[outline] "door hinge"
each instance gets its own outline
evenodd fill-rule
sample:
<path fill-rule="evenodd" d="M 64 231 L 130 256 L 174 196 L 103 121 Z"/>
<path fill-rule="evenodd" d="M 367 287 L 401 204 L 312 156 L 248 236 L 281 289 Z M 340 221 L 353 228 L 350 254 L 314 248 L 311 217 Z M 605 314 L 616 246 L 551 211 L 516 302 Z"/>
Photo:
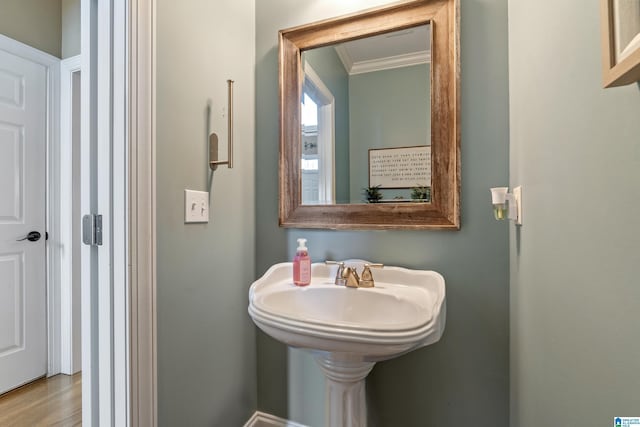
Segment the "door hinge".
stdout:
<path fill-rule="evenodd" d="M 98 246 L 102 245 L 102 215 L 91 214 L 83 215 L 82 226 L 82 239 L 84 244 L 92 246 Z"/>

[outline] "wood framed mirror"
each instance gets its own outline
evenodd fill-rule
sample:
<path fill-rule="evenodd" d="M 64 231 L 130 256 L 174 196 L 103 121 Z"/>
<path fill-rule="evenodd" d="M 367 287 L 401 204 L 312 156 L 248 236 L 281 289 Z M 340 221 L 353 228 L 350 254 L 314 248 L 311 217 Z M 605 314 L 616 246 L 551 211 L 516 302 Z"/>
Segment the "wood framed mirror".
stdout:
<path fill-rule="evenodd" d="M 281 227 L 339 229 L 460 229 L 460 125 L 459 0 L 422 0 L 395 4 L 279 31 L 280 149 L 279 175 L 280 179 L 279 221 Z M 330 55 L 345 69 L 340 71 L 348 97 L 340 90 L 335 72 L 326 71 L 332 59 L 318 55 Z M 369 204 L 362 194 L 366 188 L 383 193 L 382 200 L 370 199 Z M 414 52 L 399 51 L 412 44 L 411 37 L 427 47 Z M 369 58 L 366 52 L 383 50 L 388 41 L 392 45 L 381 57 Z M 364 74 L 375 85 L 357 92 Z M 352 119 L 363 116 L 358 122 L 344 123 L 343 116 Z M 409 75 L 423 76 L 420 81 L 411 81 Z M 383 74 L 389 78 L 383 83 L 377 78 Z M 339 102 L 346 97 L 348 108 Z M 401 65 L 406 59 L 410 66 Z"/>

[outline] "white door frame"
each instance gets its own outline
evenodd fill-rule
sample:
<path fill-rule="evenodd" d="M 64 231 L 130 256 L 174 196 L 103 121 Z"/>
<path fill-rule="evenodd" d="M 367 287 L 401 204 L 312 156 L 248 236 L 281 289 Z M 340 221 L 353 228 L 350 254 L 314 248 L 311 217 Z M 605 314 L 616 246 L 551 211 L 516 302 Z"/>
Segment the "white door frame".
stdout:
<path fill-rule="evenodd" d="M 128 231 L 126 227 L 128 214 L 127 197 L 129 193 L 126 185 L 129 181 L 125 152 L 128 142 L 126 137 L 127 91 L 127 17 L 124 0 L 81 0 L 82 97 L 82 152 L 81 156 L 82 194 L 92 194 L 91 198 L 82 200 L 82 214 L 102 215 L 103 242 L 101 246 L 82 245 L 82 296 L 83 388 L 82 399 L 83 423 L 92 426 L 131 426 L 130 384 L 133 379 L 129 375 L 130 334 L 127 329 L 130 299 L 127 295 L 127 245 Z"/>
<path fill-rule="evenodd" d="M 126 426 L 130 424 L 131 405 L 130 400 L 130 333 L 128 326 L 130 322 L 128 262 L 129 213 L 128 122 L 128 63 L 127 0 L 93 0 L 92 4 L 97 8 L 97 26 L 96 79 L 96 129 L 97 211 L 103 218 L 102 224 L 103 242 L 98 248 L 98 288 L 96 294 L 98 300 L 97 325 L 97 357 L 92 359 L 98 363 L 99 413 L 100 425 L 113 426 Z"/>
<path fill-rule="evenodd" d="M 59 204 L 60 197 L 59 192 L 59 133 L 60 59 L 27 45 L 0 34 L 0 48 L 5 51 L 41 65 L 45 67 L 47 80 L 46 119 L 46 165 L 47 169 L 46 178 L 46 227 L 49 237 L 46 247 L 47 313 L 48 359 L 47 376 L 55 375 L 60 372 L 60 286 L 59 263 L 61 250 L 59 236 L 60 225 Z"/>
<path fill-rule="evenodd" d="M 90 175 L 90 185 L 98 190 L 95 197 L 83 204 L 83 214 L 102 215 L 102 244 L 98 246 L 84 246 L 82 295 L 83 303 L 83 342 L 91 340 L 83 353 L 83 422 L 90 425 L 105 426 L 128 426 L 132 424 L 131 414 L 135 405 L 130 387 L 136 379 L 130 372 L 130 352 L 138 344 L 131 341 L 131 297 L 129 293 L 129 193 L 130 178 L 129 161 L 129 92 L 130 82 L 129 63 L 129 3 L 125 0 L 81 0 L 83 76 L 82 80 L 83 128 L 83 147 L 82 176 Z M 91 273 L 87 272 L 85 260 L 91 260 Z"/>
<path fill-rule="evenodd" d="M 83 73 L 81 84 L 81 103 L 83 107 L 81 113 L 81 194 L 90 195 L 91 191 L 92 149 L 97 132 L 96 121 L 97 110 L 96 93 L 96 76 L 97 64 L 95 59 L 97 50 L 96 42 L 97 38 L 97 8 L 92 0 L 81 0 L 81 66 Z M 97 351 L 97 346 L 92 337 L 96 336 L 96 321 L 91 307 L 97 305 L 97 299 L 91 283 L 93 279 L 91 268 L 96 252 L 93 248 L 83 245 L 81 249 L 81 299 L 82 303 L 81 312 L 82 323 L 81 340 L 83 344 L 82 353 L 82 416 L 83 424 L 94 426 L 99 426 L 99 394 L 97 374 L 97 365 L 94 361 Z M 95 212 L 94 202 L 91 197 L 81 197 L 81 211 L 83 215 Z"/>
<path fill-rule="evenodd" d="M 80 305 L 78 299 L 80 291 L 78 287 L 79 282 L 80 256 L 73 256 L 79 252 L 81 242 L 78 236 L 80 229 L 80 220 L 74 217 L 74 203 L 80 195 L 78 187 L 80 177 L 73 173 L 80 165 L 77 151 L 79 147 L 74 138 L 74 131 L 80 124 L 80 118 L 74 116 L 74 106 L 79 94 L 74 91 L 74 76 L 81 71 L 81 55 L 60 60 L 60 132 L 59 157 L 60 161 L 59 176 L 59 216 L 60 232 L 59 236 L 61 250 L 59 255 L 60 271 L 60 372 L 69 375 L 81 370 L 81 357 L 79 357 L 81 342 L 78 332 L 81 326 L 80 315 Z"/>
<path fill-rule="evenodd" d="M 110 244 L 99 248 L 100 287 L 96 290 L 83 291 L 83 298 L 90 302 L 95 298 L 100 301 L 98 315 L 92 318 L 89 313 L 83 313 L 98 331 L 97 346 L 100 350 L 96 357 L 87 356 L 91 372 L 91 382 L 97 381 L 97 387 L 86 386 L 89 392 L 99 390 L 96 394 L 83 394 L 83 417 L 92 425 L 157 426 L 156 357 L 155 181 L 155 0 L 82 0 L 83 40 L 83 96 L 87 95 L 91 103 L 83 101 L 83 112 L 92 111 L 96 114 L 82 121 L 89 124 L 85 137 L 96 139 L 100 162 L 110 162 L 110 168 L 100 168 L 97 180 L 100 195 L 97 206 L 104 219 L 104 234 Z M 86 400 L 91 409 L 85 414 Z M 97 29 L 92 37 L 89 27 Z"/>

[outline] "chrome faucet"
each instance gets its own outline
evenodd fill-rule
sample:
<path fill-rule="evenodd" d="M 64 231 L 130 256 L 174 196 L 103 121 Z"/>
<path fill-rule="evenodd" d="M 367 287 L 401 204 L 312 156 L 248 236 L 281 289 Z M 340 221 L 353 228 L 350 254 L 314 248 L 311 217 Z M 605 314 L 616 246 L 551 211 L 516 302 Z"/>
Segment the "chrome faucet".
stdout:
<path fill-rule="evenodd" d="M 338 265 L 338 267 L 334 283 L 337 285 L 343 285 L 347 287 L 354 288 L 362 287 L 366 288 L 370 288 L 375 286 L 373 275 L 370 268 L 381 268 L 385 266 L 380 263 L 368 263 L 364 264 L 364 268 L 362 274 L 362 279 L 358 274 L 355 268 L 346 266 L 344 262 L 329 261 L 325 261 L 326 264 L 333 265 Z"/>

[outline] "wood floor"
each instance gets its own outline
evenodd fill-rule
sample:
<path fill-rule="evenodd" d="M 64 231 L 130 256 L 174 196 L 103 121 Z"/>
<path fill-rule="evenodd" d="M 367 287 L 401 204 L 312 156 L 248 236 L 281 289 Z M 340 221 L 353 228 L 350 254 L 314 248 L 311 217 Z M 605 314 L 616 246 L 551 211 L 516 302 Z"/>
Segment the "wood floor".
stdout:
<path fill-rule="evenodd" d="M 5 427 L 60 426 L 58 427 L 81 426 L 81 372 L 71 376 L 59 375 L 49 378 L 45 378 L 35 381 L 20 388 L 0 396 L 0 426 Z"/>

